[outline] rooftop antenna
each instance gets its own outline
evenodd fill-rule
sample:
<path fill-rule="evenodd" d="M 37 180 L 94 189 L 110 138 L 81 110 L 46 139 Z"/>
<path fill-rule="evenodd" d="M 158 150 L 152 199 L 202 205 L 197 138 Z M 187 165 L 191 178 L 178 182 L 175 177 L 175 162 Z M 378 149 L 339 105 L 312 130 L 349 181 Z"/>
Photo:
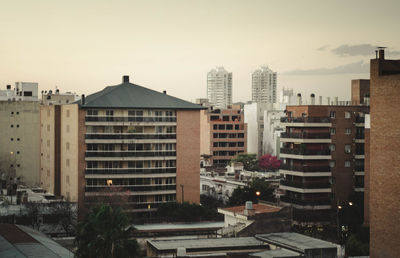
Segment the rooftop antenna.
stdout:
<path fill-rule="evenodd" d="M 377 60 L 379 56 L 380 59 L 384 59 L 384 51 L 386 48 L 387 47 L 378 46 L 376 52 L 376 56 Z"/>

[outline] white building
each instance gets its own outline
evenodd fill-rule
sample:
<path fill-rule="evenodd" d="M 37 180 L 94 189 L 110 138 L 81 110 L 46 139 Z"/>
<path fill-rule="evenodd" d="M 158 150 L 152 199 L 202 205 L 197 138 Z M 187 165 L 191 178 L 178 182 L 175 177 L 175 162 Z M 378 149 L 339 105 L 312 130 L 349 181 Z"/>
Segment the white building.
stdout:
<path fill-rule="evenodd" d="M 277 73 L 273 71 L 266 66 L 263 66 L 256 70 L 252 74 L 252 101 L 259 103 L 277 103 Z"/>
<path fill-rule="evenodd" d="M 0 90 L 0 101 L 39 101 L 38 96 L 38 83 L 26 82 L 16 82 L 15 84 L 15 88 L 11 90 L 11 85 L 7 85 L 5 90 Z"/>
<path fill-rule="evenodd" d="M 244 113 L 245 123 L 247 123 L 247 153 L 253 153 L 257 154 L 257 158 L 263 155 L 263 144 L 264 122 L 264 111 L 271 108 L 272 104 L 258 103 L 252 102 L 254 103 L 249 103 L 244 105 Z"/>
<path fill-rule="evenodd" d="M 207 75 L 207 97 L 211 105 L 217 108 L 223 109 L 227 108 L 227 106 L 232 104 L 232 74 L 227 71 L 222 67 L 217 67 L 216 69 L 212 69 Z"/>

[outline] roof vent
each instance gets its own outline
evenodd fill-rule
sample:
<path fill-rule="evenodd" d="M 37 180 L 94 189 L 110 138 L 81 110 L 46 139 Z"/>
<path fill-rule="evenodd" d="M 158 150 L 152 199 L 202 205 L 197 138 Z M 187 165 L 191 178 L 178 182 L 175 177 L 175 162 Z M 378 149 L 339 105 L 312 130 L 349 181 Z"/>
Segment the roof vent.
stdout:
<path fill-rule="evenodd" d="M 166 96 L 167 92 L 166 89 L 165 91 L 164 89 L 163 94 L 165 94 Z"/>
<path fill-rule="evenodd" d="M 123 78 L 123 83 L 129 83 L 129 76 L 128 75 L 124 75 Z"/>
<path fill-rule="evenodd" d="M 85 105 L 85 96 L 86 95 L 82 94 L 81 99 L 81 105 Z"/>
<path fill-rule="evenodd" d="M 7 90 L 11 90 L 11 85 L 8 85 L 6 86 Z"/>

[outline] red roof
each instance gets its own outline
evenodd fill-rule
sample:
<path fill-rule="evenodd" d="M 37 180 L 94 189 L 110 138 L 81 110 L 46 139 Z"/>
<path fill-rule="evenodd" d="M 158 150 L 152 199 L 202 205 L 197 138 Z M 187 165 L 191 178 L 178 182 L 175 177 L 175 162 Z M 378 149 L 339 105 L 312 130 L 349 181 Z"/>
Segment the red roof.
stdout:
<path fill-rule="evenodd" d="M 272 213 L 277 212 L 281 210 L 281 207 L 278 207 L 266 204 L 253 204 L 253 209 L 255 210 L 255 214 L 270 213 Z M 245 208 L 244 204 L 243 206 L 237 206 L 221 209 L 223 210 L 235 213 L 243 213 Z"/>

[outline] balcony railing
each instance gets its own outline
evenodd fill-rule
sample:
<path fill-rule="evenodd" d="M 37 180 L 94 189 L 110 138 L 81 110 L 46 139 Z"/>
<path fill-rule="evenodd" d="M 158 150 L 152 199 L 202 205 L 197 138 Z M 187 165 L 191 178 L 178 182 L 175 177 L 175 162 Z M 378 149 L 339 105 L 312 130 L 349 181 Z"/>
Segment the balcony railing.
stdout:
<path fill-rule="evenodd" d="M 130 174 L 153 174 L 172 173 L 176 173 L 176 168 L 174 167 L 167 167 L 165 168 L 88 168 L 85 170 L 85 174 L 95 174 L 93 175 L 100 174 Z"/>
<path fill-rule="evenodd" d="M 294 171 L 305 172 L 329 172 L 331 171 L 329 166 L 304 166 L 298 165 L 300 166 L 292 165 L 293 166 L 287 165 L 283 165 L 281 168 L 281 169 Z"/>
<path fill-rule="evenodd" d="M 298 188 L 305 189 L 318 189 L 327 188 L 331 188 L 331 184 L 327 182 L 313 183 L 292 182 L 283 180 L 281 180 L 280 183 L 282 185 Z"/>
<path fill-rule="evenodd" d="M 315 150 L 299 149 L 281 148 L 280 152 L 284 154 L 288 154 L 303 155 L 330 155 L 330 151 L 329 149 L 323 150 Z"/>
<path fill-rule="evenodd" d="M 176 151 L 86 151 L 85 156 L 88 157 L 156 157 L 161 156 L 159 157 L 168 156 L 176 156 Z"/>
<path fill-rule="evenodd" d="M 122 190 L 120 191 L 143 192 L 157 191 L 168 190 L 176 190 L 176 184 L 171 184 L 169 185 L 115 185 L 111 186 L 101 185 L 86 185 L 85 187 L 85 191 L 88 192 L 100 192 L 109 193 L 110 188 L 119 188 Z"/>
<path fill-rule="evenodd" d="M 364 165 L 355 165 L 355 171 L 360 172 L 365 171 Z"/>
<path fill-rule="evenodd" d="M 86 116 L 85 119 L 86 122 L 176 122 L 176 117 L 170 117 L 172 116 L 166 117 L 160 116 L 140 117 L 127 117 L 107 116 Z"/>
<path fill-rule="evenodd" d="M 357 133 L 356 135 L 356 139 L 365 139 L 365 134 L 363 133 Z"/>
<path fill-rule="evenodd" d="M 331 205 L 331 201 L 329 199 L 313 200 L 308 200 L 296 199 L 285 196 L 281 196 L 280 199 L 281 201 L 294 204 L 303 205 L 301 206 L 309 205 L 313 206 L 318 205 Z"/>
<path fill-rule="evenodd" d="M 365 117 L 363 117 L 357 116 L 356 119 L 356 123 L 365 123 Z"/>
<path fill-rule="evenodd" d="M 330 133 L 287 133 L 283 132 L 285 133 L 281 133 L 281 138 L 288 138 L 305 139 L 330 139 L 331 137 Z"/>
<path fill-rule="evenodd" d="M 284 123 L 321 123 L 330 123 L 331 121 L 332 120 L 328 117 L 281 117 L 281 119 L 280 121 Z"/>
<path fill-rule="evenodd" d="M 85 135 L 85 139 L 103 139 L 118 140 L 137 139 L 176 139 L 176 133 L 165 133 L 161 134 L 149 133 L 88 133 Z"/>

